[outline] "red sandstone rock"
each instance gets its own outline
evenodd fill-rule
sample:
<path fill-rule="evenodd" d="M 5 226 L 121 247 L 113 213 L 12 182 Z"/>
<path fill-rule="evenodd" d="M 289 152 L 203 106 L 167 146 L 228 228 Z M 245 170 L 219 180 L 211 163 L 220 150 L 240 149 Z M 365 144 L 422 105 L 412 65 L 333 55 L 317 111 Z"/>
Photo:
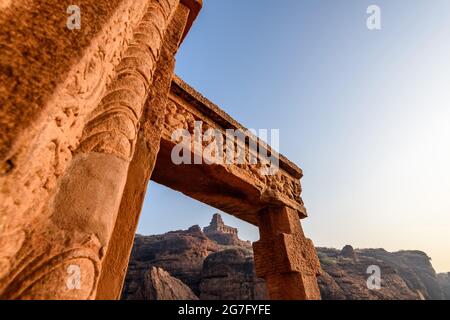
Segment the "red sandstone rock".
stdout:
<path fill-rule="evenodd" d="M 194 294 L 190 288 L 181 281 L 173 277 L 167 272 L 161 268 L 152 267 L 145 275 L 144 286 L 144 292 L 143 297 L 147 300 L 198 300 L 198 297 Z"/>
<path fill-rule="evenodd" d="M 442 289 L 443 297 L 445 300 L 450 300 L 450 272 L 446 273 L 442 273 L 438 274 L 438 281 L 439 285 Z"/>
<path fill-rule="evenodd" d="M 200 291 L 200 299 L 205 300 L 264 300 L 268 299 L 267 290 L 264 280 L 257 278 L 254 271 L 252 251 L 247 249 L 238 247 L 233 249 L 228 249 L 209 255 L 204 262 L 201 276 Z"/>
<path fill-rule="evenodd" d="M 381 249 L 351 249 L 349 245 L 346 250 L 341 250 L 322 248 L 317 248 L 322 268 L 322 274 L 318 279 L 322 298 L 327 300 L 388 299 L 402 300 L 419 299 L 449 299 L 450 277 L 446 274 L 436 275 L 426 255 L 418 251 L 403 251 L 391 253 Z M 255 276 L 252 251 L 245 247 L 237 245 L 232 248 L 215 243 L 214 250 L 210 250 L 207 255 L 202 254 L 202 263 L 194 258 L 194 251 L 201 247 L 194 241 L 190 240 L 195 234 L 205 241 L 205 236 L 197 225 L 188 231 L 170 232 L 160 236 L 140 237 L 140 244 L 135 247 L 127 278 L 127 285 L 128 291 L 124 293 L 124 298 L 144 299 L 132 294 L 143 289 L 142 274 L 136 273 L 136 267 L 146 259 L 150 262 L 158 255 L 160 261 L 170 261 L 172 256 L 166 254 L 163 243 L 170 240 L 171 245 L 185 244 L 171 250 L 178 251 L 187 263 L 175 263 L 172 267 L 182 269 L 172 271 L 180 275 L 189 273 L 189 282 L 198 284 L 190 287 L 195 289 L 200 299 L 267 299 L 267 291 L 264 281 Z M 366 271 L 369 265 L 379 265 L 382 272 L 382 290 L 369 290 L 366 282 L 369 275 Z M 214 241 L 207 239 L 208 246 L 212 246 Z M 174 237 L 178 237 L 180 242 L 172 242 Z M 195 266 L 197 272 L 193 273 L 189 272 Z M 135 257 L 139 257 L 142 261 L 137 262 Z M 145 243 L 151 244 L 146 247 Z"/>
<path fill-rule="evenodd" d="M 132 296 L 140 299 L 144 298 L 136 291 L 142 286 L 145 273 L 153 266 L 162 268 L 167 271 L 174 277 L 178 278 L 190 287 L 195 294 L 199 294 L 199 286 L 204 259 L 210 254 L 219 250 L 219 245 L 206 237 L 197 225 L 185 231 L 176 231 L 167 233 L 163 235 L 151 236 L 136 236 L 133 249 L 131 256 L 122 296 Z"/>

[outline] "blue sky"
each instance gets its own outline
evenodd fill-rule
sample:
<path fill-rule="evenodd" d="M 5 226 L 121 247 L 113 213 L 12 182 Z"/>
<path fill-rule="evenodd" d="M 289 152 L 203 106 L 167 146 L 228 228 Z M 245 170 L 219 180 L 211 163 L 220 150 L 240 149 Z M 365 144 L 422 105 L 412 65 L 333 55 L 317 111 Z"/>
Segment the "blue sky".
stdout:
<path fill-rule="evenodd" d="M 450 167 L 450 2 L 446 0 L 340 0 L 204 0 L 204 8 L 178 53 L 176 72 L 187 82 L 247 127 L 258 129 L 280 129 L 280 151 L 304 170 L 303 197 L 309 211 L 309 218 L 303 221 L 306 233 L 318 246 L 341 247 L 347 243 L 357 247 L 382 247 L 389 250 L 410 249 L 424 250 L 431 256 L 433 264 L 438 271 L 450 271 Z M 194 224 L 205 225 L 216 210 L 151 182 L 137 232 L 151 234 L 186 228 Z M 366 8 L 373 3 L 381 8 L 382 30 L 371 31 L 366 28 Z M 242 238 L 253 240 L 259 239 L 257 229 L 225 214 L 225 222 L 238 227 Z"/>

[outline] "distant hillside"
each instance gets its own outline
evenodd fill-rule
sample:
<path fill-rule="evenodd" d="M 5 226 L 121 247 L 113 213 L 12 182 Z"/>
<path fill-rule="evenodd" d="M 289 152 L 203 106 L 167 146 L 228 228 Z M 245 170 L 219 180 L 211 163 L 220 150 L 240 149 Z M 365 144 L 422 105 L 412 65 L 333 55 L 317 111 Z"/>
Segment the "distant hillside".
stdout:
<path fill-rule="evenodd" d="M 439 284 L 442 289 L 443 295 L 445 300 L 450 300 L 450 272 L 446 273 L 442 273 L 438 274 L 438 280 Z"/>
<path fill-rule="evenodd" d="M 430 262 L 430 258 L 425 253 L 418 251 L 402 251 L 391 253 L 383 249 L 354 249 L 347 245 L 343 250 L 316 248 L 324 271 L 319 281 L 323 298 L 328 299 L 408 299 L 436 299 L 440 300 L 444 298 L 435 272 Z M 382 283 L 380 290 L 369 290 L 367 286 L 367 279 L 371 275 L 367 273 L 367 268 L 372 265 L 380 266 Z"/>
<path fill-rule="evenodd" d="M 153 236 L 136 236 L 122 296 L 123 299 L 243 299 L 247 300 L 260 299 L 268 299 L 264 280 L 256 278 L 254 271 L 252 249 L 249 242 L 242 241 L 238 238 L 236 229 L 225 226 L 219 215 L 214 217 L 210 225 L 202 230 L 198 225 L 185 230 L 175 231 Z M 419 251 L 402 251 L 391 253 L 383 249 L 353 249 L 350 245 L 342 249 L 316 248 L 324 271 L 318 280 L 323 299 L 450 299 L 450 274 L 436 274 L 427 255 Z M 381 271 L 381 290 L 369 290 L 366 283 L 369 276 L 366 269 L 373 264 L 379 266 Z"/>

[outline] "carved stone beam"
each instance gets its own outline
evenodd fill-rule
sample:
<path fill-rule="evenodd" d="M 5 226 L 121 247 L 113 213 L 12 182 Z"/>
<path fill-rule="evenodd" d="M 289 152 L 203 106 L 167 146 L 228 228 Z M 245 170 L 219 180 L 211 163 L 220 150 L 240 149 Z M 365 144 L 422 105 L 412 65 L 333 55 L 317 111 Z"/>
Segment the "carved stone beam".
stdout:
<path fill-rule="evenodd" d="M 172 152 L 180 140 L 173 139 L 173 135 L 177 130 L 184 129 L 194 138 L 195 134 L 200 132 L 204 138 L 208 129 L 217 129 L 225 142 L 227 129 L 240 130 L 245 133 L 247 129 L 233 119 L 222 110 L 193 89 L 179 78 L 175 77 L 173 81 L 166 113 L 163 133 L 156 166 L 152 176 L 152 180 L 184 193 L 188 196 L 210 205 L 258 226 L 258 212 L 269 205 L 286 206 L 293 209 L 300 218 L 305 218 L 307 213 L 300 195 L 301 191 L 300 179 L 302 175 L 301 169 L 281 155 L 276 155 L 279 165 L 279 170 L 273 175 L 266 175 L 268 165 L 251 146 L 258 144 L 266 155 L 272 154 L 271 148 L 251 134 L 246 138 L 244 147 L 245 159 L 244 163 L 230 163 L 217 161 L 212 164 L 206 164 L 209 154 L 205 151 L 207 147 L 213 140 L 204 139 L 201 143 L 202 151 L 192 143 L 190 149 L 192 164 L 175 164 L 172 158 Z M 201 157 L 203 153 L 204 157 L 201 164 L 195 164 L 195 159 Z M 196 122 L 202 122 L 202 128 L 196 130 Z M 238 152 L 237 143 L 233 143 Z M 215 141 L 219 140 L 217 136 Z"/>

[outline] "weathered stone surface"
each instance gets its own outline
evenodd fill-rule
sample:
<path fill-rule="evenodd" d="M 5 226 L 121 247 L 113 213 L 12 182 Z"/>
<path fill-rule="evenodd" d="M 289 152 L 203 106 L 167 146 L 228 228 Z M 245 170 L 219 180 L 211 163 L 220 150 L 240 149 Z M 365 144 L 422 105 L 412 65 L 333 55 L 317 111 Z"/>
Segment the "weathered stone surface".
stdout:
<path fill-rule="evenodd" d="M 430 257 L 425 253 L 421 251 L 405 250 L 399 251 L 392 254 L 384 250 L 370 249 L 366 249 L 363 254 L 370 255 L 385 262 L 394 268 L 398 270 L 399 275 L 403 278 L 409 287 L 421 292 L 425 299 L 442 299 L 442 291 L 437 281 L 437 275 L 430 262 Z"/>
<path fill-rule="evenodd" d="M 82 122 L 83 117 L 97 104 L 106 86 L 112 79 L 114 67 L 118 65 L 126 48 L 123 44 L 131 40 L 133 29 L 145 13 L 148 0 L 126 0 L 96 1 L 86 0 L 80 3 L 83 27 L 78 30 L 70 30 L 66 25 L 68 16 L 67 9 L 71 3 L 67 1 L 48 1 L 16 0 L 3 7 L 0 13 L 0 42 L 2 46 L 1 54 L 0 91 L 1 106 L 0 117 L 0 158 L 2 164 L 9 159 L 14 163 L 14 168 L 21 165 L 24 140 L 29 143 L 39 138 L 36 134 L 45 132 L 46 139 L 59 133 L 58 126 L 65 130 L 67 140 L 74 139 L 65 123 Z M 42 148 L 48 148 L 45 143 Z M 40 145 L 32 143 L 36 147 Z"/>
<path fill-rule="evenodd" d="M 272 299 L 285 300 L 293 300 L 297 299 L 310 300 L 316 300 L 320 299 L 320 292 L 317 282 L 317 278 L 321 270 L 320 265 L 312 240 L 305 238 L 300 222 L 296 213 L 293 209 L 286 207 L 271 207 L 259 214 L 259 219 L 258 224 L 260 232 L 260 240 L 254 243 L 253 246 L 255 257 L 255 268 L 257 276 L 263 278 L 266 282 L 270 298 Z"/>
<path fill-rule="evenodd" d="M 85 123 L 104 95 L 115 74 L 114 70 L 120 62 L 126 50 L 126 44 L 133 38 L 133 30 L 144 15 L 147 1 L 85 1 L 85 25 L 81 30 L 72 32 L 66 26 L 68 4 L 63 1 L 20 1 L 12 2 L 0 11 L 0 45 L 0 160 L 0 242 L 4 244 L 0 253 L 1 274 L 0 279 L 0 297 L 5 298 L 92 298 L 96 284 L 100 260 L 105 243 L 89 230 L 97 227 L 88 225 L 88 230 L 82 230 L 86 217 L 82 212 L 79 220 L 74 216 L 67 215 L 66 222 L 58 218 L 58 212 L 54 213 L 53 201 L 61 187 L 70 183 L 62 180 L 72 161 L 73 155 L 78 146 Z M 70 259 L 81 261 L 89 279 L 80 290 L 68 290 L 60 275 L 67 274 L 65 268 L 71 264 Z M 120 162 L 110 159 L 111 173 L 124 166 Z M 120 177 L 116 184 L 108 185 L 103 191 L 120 190 Z M 84 163 L 86 168 L 91 168 L 97 164 L 95 159 L 86 164 L 81 156 L 77 163 Z M 97 203 L 94 195 L 86 202 Z M 65 226 L 68 222 L 73 224 L 69 232 Z M 114 199 L 110 199 L 108 206 L 114 207 Z M 99 181 L 96 175 L 91 181 Z M 82 184 L 79 179 L 75 186 Z"/>
<path fill-rule="evenodd" d="M 211 254 L 205 259 L 201 276 L 200 289 L 200 299 L 205 300 L 263 300 L 268 299 L 267 290 L 264 280 L 257 278 L 254 271 L 253 260 L 253 255 L 251 250 L 242 248 L 237 248 L 233 249 L 228 249 Z"/>
<path fill-rule="evenodd" d="M 169 271 L 171 275 L 183 281 L 202 299 L 235 299 L 239 297 L 243 299 L 267 299 L 267 293 L 263 279 L 256 278 L 254 271 L 251 247 L 244 241 L 238 239 L 237 245 L 222 245 L 209 238 L 204 234 L 199 226 L 193 226 L 187 230 L 170 232 L 162 235 L 152 236 L 136 236 L 135 241 L 122 296 L 123 299 L 144 299 L 145 274 L 149 268 L 156 266 L 161 267 Z"/>
<path fill-rule="evenodd" d="M 161 268 L 152 267 L 145 275 L 144 284 L 144 289 L 143 298 L 146 300 L 198 300 L 198 297 L 194 294 L 190 288 L 181 281 L 173 277 L 167 272 Z"/>
<path fill-rule="evenodd" d="M 128 171 L 127 180 L 122 197 L 118 215 L 108 250 L 102 268 L 97 295 L 97 299 L 119 299 L 121 292 L 139 216 L 143 203 L 148 183 L 155 164 L 161 137 L 162 123 L 175 64 L 175 55 L 178 49 L 189 12 L 185 6 L 179 6 L 176 11 L 168 28 L 164 46 L 161 51 L 161 56 L 158 62 L 153 83 L 140 120 L 136 148 Z"/>
<path fill-rule="evenodd" d="M 430 263 L 429 258 L 425 253 L 418 251 L 401 251 L 392 253 L 382 249 L 355 249 L 353 258 L 344 257 L 339 250 L 322 248 L 317 248 L 323 271 L 322 275 L 318 278 L 321 289 L 323 299 L 439 299 L 443 298 L 436 273 Z M 378 265 L 381 270 L 381 290 L 368 290 L 366 282 L 368 277 L 367 268 L 371 265 Z"/>
<path fill-rule="evenodd" d="M 439 286 L 440 286 L 442 290 L 443 298 L 446 300 L 450 300 L 450 272 L 446 273 L 441 273 L 437 275 L 438 279 Z"/>
<path fill-rule="evenodd" d="M 0 13 L 0 24 L 2 28 L 0 66 L 0 169 L 0 243 L 6 244 L 0 253 L 0 297 L 10 299 L 91 299 L 95 297 L 102 265 L 114 225 L 128 173 L 129 163 L 134 153 L 140 121 L 163 45 L 166 40 L 166 30 L 180 5 L 179 0 L 149 0 L 85 1 L 80 4 L 83 24 L 80 30 L 70 30 L 66 27 L 68 2 L 19 0 L 8 4 Z M 67 268 L 77 266 L 83 276 L 81 287 L 76 290 L 67 286 Z M 180 32 L 178 41 L 185 32 L 186 18 L 183 24 L 176 26 Z"/>
<path fill-rule="evenodd" d="M 328 300 L 392 300 L 415 300 L 420 298 L 417 288 L 409 287 L 404 279 L 398 274 L 399 270 L 383 260 L 372 257 L 374 256 L 364 254 L 360 251 L 354 252 L 349 257 L 334 249 L 319 248 L 318 251 L 322 266 L 323 271 L 321 275 L 318 279 L 321 290 L 322 298 Z M 367 284 L 367 279 L 371 276 L 367 272 L 367 268 L 371 265 L 376 265 L 381 268 L 381 290 L 369 290 Z"/>
<path fill-rule="evenodd" d="M 351 245 L 347 245 L 345 246 L 344 246 L 340 253 L 340 255 L 346 258 L 355 259 L 356 257 L 353 247 Z"/>
<path fill-rule="evenodd" d="M 142 284 L 145 272 L 153 266 L 162 268 L 189 286 L 195 294 L 199 295 L 199 287 L 204 259 L 210 254 L 219 250 L 219 246 L 217 244 L 206 237 L 198 226 L 194 226 L 188 230 L 170 232 L 166 234 L 148 237 L 137 235 L 135 239 L 122 296 L 136 295 L 136 291 Z"/>
<path fill-rule="evenodd" d="M 449 299 L 450 279 L 449 274 L 439 274 L 436 278 L 432 277 L 434 271 L 427 256 L 419 251 L 402 251 L 391 253 L 381 249 L 353 249 L 350 256 L 343 255 L 341 250 L 325 248 L 317 248 L 322 270 L 321 274 L 318 279 L 322 299 L 331 300 L 386 300 Z M 200 299 L 267 299 L 267 290 L 263 279 L 258 279 L 255 275 L 252 252 L 246 248 L 237 246 L 233 248 L 218 245 L 204 260 L 201 271 L 197 275 L 200 284 L 197 288 L 197 293 Z M 367 286 L 367 268 L 371 265 L 378 265 L 381 270 L 382 281 L 380 290 L 369 290 Z M 135 272 L 133 259 L 129 271 L 130 286 L 135 286 L 135 291 L 143 286 L 140 282 L 143 276 L 131 275 Z M 190 237 L 186 231 L 178 232 L 163 235 L 146 237 L 156 239 L 164 242 L 166 237 Z M 429 292 L 434 292 L 437 286 L 442 288 L 443 296 L 430 295 Z M 153 250 L 158 250 L 154 244 L 151 248 L 147 248 L 146 255 L 151 256 Z M 200 233 L 200 227 L 192 228 L 190 232 Z M 124 295 L 124 298 L 130 298 L 137 299 L 134 295 Z M 140 246 L 137 251 L 146 250 L 144 246 Z M 421 279 L 430 279 L 426 283 Z M 186 247 L 182 251 L 190 251 Z M 177 267 L 184 268 L 180 263 Z M 183 270 L 176 270 L 178 274 Z"/>
<path fill-rule="evenodd" d="M 248 243 L 239 239 L 231 244 L 223 242 L 219 243 L 214 239 L 222 239 L 217 235 L 221 232 L 215 229 L 212 239 L 197 226 L 194 226 L 185 231 L 177 231 L 155 236 L 136 236 L 122 297 L 126 299 L 144 299 L 141 294 L 145 272 L 152 266 L 164 268 L 173 276 L 181 280 L 189 286 L 197 296 L 203 299 L 266 299 L 268 295 L 264 282 L 255 275 L 253 264 L 253 253 Z M 311 284 L 299 280 L 294 277 L 289 281 L 293 291 L 285 293 L 291 297 L 296 292 Z M 316 279 L 316 271 L 311 275 L 306 267 L 301 276 L 310 276 Z M 296 255 L 291 253 L 295 265 L 301 267 L 308 260 L 298 262 L 294 259 Z M 289 274 L 300 276 L 296 269 Z M 224 225 L 221 229 L 225 231 L 230 230 Z M 270 276 L 279 274 L 271 271 Z M 220 221 L 217 216 L 212 221 Z M 222 235 L 230 234 L 221 231 Z M 270 267 L 272 262 L 267 261 Z M 272 257 L 273 253 L 267 256 Z"/>

